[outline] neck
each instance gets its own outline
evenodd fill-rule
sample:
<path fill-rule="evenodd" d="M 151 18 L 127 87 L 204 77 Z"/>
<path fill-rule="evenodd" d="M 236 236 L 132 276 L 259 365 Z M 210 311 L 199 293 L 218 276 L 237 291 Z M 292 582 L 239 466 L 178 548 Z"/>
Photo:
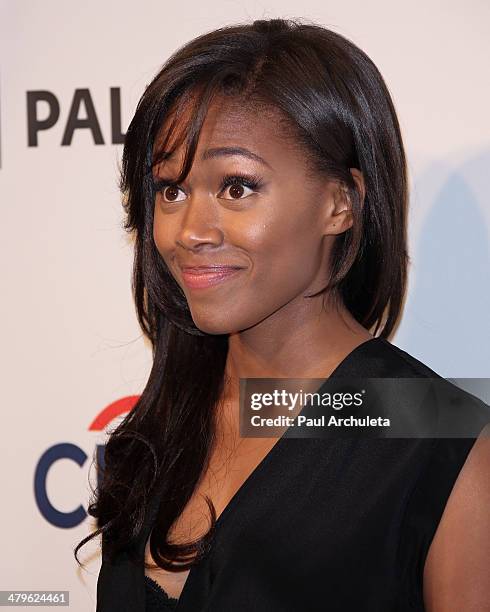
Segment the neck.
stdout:
<path fill-rule="evenodd" d="M 354 348 L 373 337 L 370 333 L 356 321 L 344 306 L 332 300 L 326 300 L 324 304 L 321 295 L 314 298 L 300 298 L 302 302 L 292 301 L 260 323 L 246 330 L 229 335 L 228 354 L 225 373 L 227 381 L 226 394 L 228 398 L 237 398 L 239 378 L 326 378 Z"/>

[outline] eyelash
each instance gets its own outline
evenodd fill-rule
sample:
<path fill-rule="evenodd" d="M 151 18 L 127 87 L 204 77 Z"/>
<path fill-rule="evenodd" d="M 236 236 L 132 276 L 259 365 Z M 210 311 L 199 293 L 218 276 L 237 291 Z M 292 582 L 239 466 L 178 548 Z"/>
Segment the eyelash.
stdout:
<path fill-rule="evenodd" d="M 256 175 L 252 174 L 246 174 L 237 173 L 225 175 L 222 179 L 220 189 L 220 193 L 226 188 L 233 185 L 242 185 L 256 191 L 260 190 L 262 183 L 262 179 Z M 178 184 L 170 181 L 161 180 L 153 182 L 153 188 L 155 193 L 162 191 L 167 187 L 172 186 L 179 187 Z M 246 198 L 231 198 L 238 201 Z"/>

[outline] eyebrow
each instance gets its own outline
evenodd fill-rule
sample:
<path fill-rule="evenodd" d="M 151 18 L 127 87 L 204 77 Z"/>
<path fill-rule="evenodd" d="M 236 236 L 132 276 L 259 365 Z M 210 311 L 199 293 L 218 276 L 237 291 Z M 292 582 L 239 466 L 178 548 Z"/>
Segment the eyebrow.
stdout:
<path fill-rule="evenodd" d="M 270 168 L 271 168 L 270 164 L 264 159 L 262 157 L 246 148 L 242 147 L 217 147 L 206 150 L 203 154 L 201 159 L 204 160 L 212 158 L 216 158 L 224 156 L 232 156 L 239 155 L 258 162 Z"/>
<path fill-rule="evenodd" d="M 259 155 L 244 147 L 230 146 L 228 147 L 217 147 L 206 150 L 201 157 L 202 161 L 209 159 L 227 156 L 241 156 L 258 162 L 272 169 L 269 163 Z M 169 152 L 163 152 L 159 157 L 163 160 L 169 160 L 173 155 Z"/>

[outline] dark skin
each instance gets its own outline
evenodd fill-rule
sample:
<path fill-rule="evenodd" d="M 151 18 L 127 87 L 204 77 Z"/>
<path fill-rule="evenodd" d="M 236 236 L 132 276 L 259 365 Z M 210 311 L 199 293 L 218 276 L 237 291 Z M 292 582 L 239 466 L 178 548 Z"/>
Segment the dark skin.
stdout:
<path fill-rule="evenodd" d="M 225 392 L 218 413 L 217 436 L 209 464 L 188 505 L 172 529 L 170 536 L 175 541 L 194 539 L 208 530 L 207 509 L 202 495 L 210 496 L 219 516 L 243 483 L 276 442 L 278 438 L 240 439 L 238 432 L 238 380 L 247 377 L 325 379 L 354 348 L 373 337 L 332 295 L 305 299 L 304 295 L 317 291 L 326 285 L 331 249 L 337 236 L 349 229 L 353 221 L 349 198 L 342 185 L 319 174 L 312 174 L 305 165 L 306 155 L 286 135 L 274 110 L 254 112 L 228 101 L 216 100 L 206 118 L 191 171 L 181 186 L 163 188 L 156 196 L 153 235 L 157 249 L 186 296 L 194 323 L 199 329 L 212 334 L 229 334 Z M 446 585 L 441 559 L 446 541 L 454 536 L 458 529 L 450 519 L 439 526 L 439 537 L 426 567 L 424 585 L 431 612 L 478 609 L 473 607 L 450 607 L 454 581 Z M 212 263 L 238 265 L 243 269 L 227 281 L 204 290 L 189 288 L 184 281 L 181 265 L 198 265 Z M 147 571 L 172 597 L 179 597 L 189 572 L 172 573 L 157 569 Z M 184 151 L 180 146 L 172 158 L 154 168 L 155 179 L 173 180 L 181 169 Z M 237 173 L 257 176 L 261 185 L 252 189 L 242 184 L 221 188 L 223 176 Z M 204 152 L 225 147 L 240 147 L 261 157 L 265 162 L 238 154 L 202 158 Z M 363 177 L 357 169 L 350 170 L 363 201 L 365 193 Z M 457 515 L 461 494 L 453 504 Z M 456 563 L 450 575 L 462 568 Z M 481 597 L 489 593 L 483 588 Z"/>
<path fill-rule="evenodd" d="M 429 549 L 425 564 L 423 584 L 424 592 L 424 600 L 427 612 L 490 612 L 490 427 L 488 424 L 474 444 L 456 481 Z"/>

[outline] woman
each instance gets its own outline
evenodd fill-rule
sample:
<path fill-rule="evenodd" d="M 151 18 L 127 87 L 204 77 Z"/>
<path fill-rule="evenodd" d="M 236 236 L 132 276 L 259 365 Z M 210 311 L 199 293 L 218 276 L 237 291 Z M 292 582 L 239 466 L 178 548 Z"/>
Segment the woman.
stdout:
<path fill-rule="evenodd" d="M 126 228 L 135 235 L 134 294 L 140 324 L 152 344 L 154 361 L 149 380 L 138 402 L 106 444 L 104 478 L 89 512 L 98 519 L 98 530 L 87 539 L 102 533 L 103 562 L 98 581 L 97 611 L 189 610 L 228 611 L 400 610 L 461 611 L 490 609 L 489 561 L 489 448 L 485 437 L 453 439 L 333 439 L 239 438 L 239 378 L 438 377 L 433 371 L 387 341 L 399 318 L 406 285 L 406 163 L 399 126 L 388 90 L 372 61 L 350 41 L 318 25 L 274 19 L 217 29 L 188 43 L 170 58 L 144 92 L 125 138 L 121 187 L 125 196 Z"/>

